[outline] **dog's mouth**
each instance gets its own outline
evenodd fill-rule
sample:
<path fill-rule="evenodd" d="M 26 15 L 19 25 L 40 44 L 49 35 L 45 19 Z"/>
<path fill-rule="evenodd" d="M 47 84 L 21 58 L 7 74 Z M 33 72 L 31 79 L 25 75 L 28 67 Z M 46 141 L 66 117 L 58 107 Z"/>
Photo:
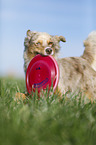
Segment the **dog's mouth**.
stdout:
<path fill-rule="evenodd" d="M 41 54 L 40 55 L 44 56 L 53 55 L 54 54 L 52 48 L 51 47 L 47 47 L 45 48 L 43 53 L 38 51 L 33 52 L 35 53 L 35 55 Z"/>
<path fill-rule="evenodd" d="M 42 54 L 40 52 L 36 51 L 35 52 L 34 51 L 35 55 Z"/>

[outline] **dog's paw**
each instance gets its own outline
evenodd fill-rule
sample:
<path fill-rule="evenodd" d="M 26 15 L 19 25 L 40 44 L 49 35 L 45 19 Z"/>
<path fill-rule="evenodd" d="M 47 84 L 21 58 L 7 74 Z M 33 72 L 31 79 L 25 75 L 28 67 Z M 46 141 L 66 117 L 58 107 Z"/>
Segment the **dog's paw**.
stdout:
<path fill-rule="evenodd" d="M 15 95 L 14 101 L 15 100 L 16 101 L 23 100 L 23 102 L 26 98 L 26 95 L 24 93 L 20 93 L 18 91 Z"/>

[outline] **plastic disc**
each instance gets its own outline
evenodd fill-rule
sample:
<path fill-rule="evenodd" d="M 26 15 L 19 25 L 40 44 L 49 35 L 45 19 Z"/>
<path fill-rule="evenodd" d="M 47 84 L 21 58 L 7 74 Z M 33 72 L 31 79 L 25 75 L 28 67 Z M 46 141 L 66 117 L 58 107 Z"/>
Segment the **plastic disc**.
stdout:
<path fill-rule="evenodd" d="M 30 62 L 27 69 L 26 76 L 26 86 L 29 94 L 31 94 L 32 90 L 35 91 L 37 88 L 39 93 L 41 89 L 46 89 L 48 86 L 49 90 L 52 85 L 53 83 L 53 90 L 55 90 L 58 84 L 59 78 L 59 69 L 58 65 L 56 61 L 53 57 L 49 55 L 50 56 L 42 56 L 39 54 L 35 56 Z"/>

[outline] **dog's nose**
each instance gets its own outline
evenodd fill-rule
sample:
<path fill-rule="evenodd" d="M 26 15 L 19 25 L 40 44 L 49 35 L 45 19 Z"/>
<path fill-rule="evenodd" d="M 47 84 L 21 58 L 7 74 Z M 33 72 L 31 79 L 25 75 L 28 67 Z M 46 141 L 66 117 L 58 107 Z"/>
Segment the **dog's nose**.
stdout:
<path fill-rule="evenodd" d="M 48 47 L 47 49 L 46 47 L 46 51 L 47 55 L 53 54 L 52 53 L 52 48 Z"/>

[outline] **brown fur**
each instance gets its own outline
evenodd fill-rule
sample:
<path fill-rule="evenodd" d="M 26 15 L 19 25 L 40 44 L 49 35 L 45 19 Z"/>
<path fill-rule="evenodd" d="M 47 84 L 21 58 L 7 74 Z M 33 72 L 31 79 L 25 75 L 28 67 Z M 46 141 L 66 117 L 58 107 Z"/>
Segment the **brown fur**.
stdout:
<path fill-rule="evenodd" d="M 60 77 L 58 87 L 58 89 L 61 93 L 62 94 L 66 93 L 67 91 L 76 92 L 82 92 L 83 96 L 85 95 L 86 96 L 93 101 L 94 100 L 96 99 L 96 72 L 92 69 L 94 69 L 93 64 L 94 60 L 95 60 L 94 56 L 95 56 L 94 54 L 96 47 L 93 47 L 93 42 L 91 42 L 91 46 L 88 41 L 87 39 L 84 44 L 85 45 L 85 49 L 84 54 L 80 57 L 70 57 L 66 58 L 58 59 L 58 55 L 60 47 L 59 44 L 60 41 L 65 42 L 66 42 L 65 38 L 62 36 L 53 36 L 43 32 L 33 32 L 29 30 L 27 32 L 27 36 L 25 39 L 24 43 L 25 47 L 24 54 L 24 69 L 26 74 L 26 70 L 29 63 L 34 56 L 39 53 L 40 54 L 45 55 L 44 52 L 45 47 L 51 46 L 53 52 L 53 56 L 56 59 L 59 66 L 60 72 Z M 96 40 L 94 42 L 96 45 Z"/>

